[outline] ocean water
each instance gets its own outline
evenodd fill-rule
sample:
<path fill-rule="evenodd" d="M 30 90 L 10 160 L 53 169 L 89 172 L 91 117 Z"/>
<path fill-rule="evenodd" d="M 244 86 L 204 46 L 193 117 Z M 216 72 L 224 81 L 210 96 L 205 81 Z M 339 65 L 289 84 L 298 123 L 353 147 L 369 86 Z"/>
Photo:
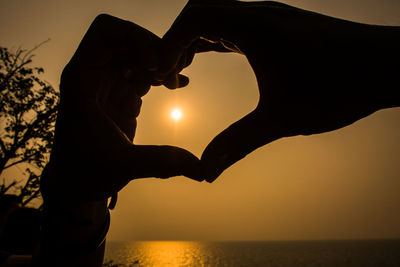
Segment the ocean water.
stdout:
<path fill-rule="evenodd" d="M 198 242 L 178 241 L 120 242 L 107 242 L 105 262 L 112 260 L 114 264 L 119 264 L 118 266 L 193 266 L 222 266 L 231 267 L 250 266 L 283 267 L 317 267 L 371 267 L 400 267 L 400 240 L 367 240 L 363 241 L 305 241 L 281 242 L 277 241 L 271 242 Z"/>

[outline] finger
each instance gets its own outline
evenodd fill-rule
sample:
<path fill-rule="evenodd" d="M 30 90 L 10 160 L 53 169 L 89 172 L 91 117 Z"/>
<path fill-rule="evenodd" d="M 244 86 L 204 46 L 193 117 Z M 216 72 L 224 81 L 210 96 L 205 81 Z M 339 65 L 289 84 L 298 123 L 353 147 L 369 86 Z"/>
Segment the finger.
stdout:
<path fill-rule="evenodd" d="M 221 42 L 219 41 L 217 42 L 205 39 L 206 38 L 200 38 L 196 40 L 186 49 L 186 50 L 182 55 L 176 67 L 175 72 L 179 73 L 181 71 L 192 63 L 194 56 L 198 53 L 211 52 L 209 51 L 220 52 L 237 52 L 227 47 Z"/>
<path fill-rule="evenodd" d="M 131 51 L 124 55 L 122 53 L 121 57 L 125 57 L 125 60 L 132 62 L 137 66 L 140 66 L 141 69 L 148 71 L 154 71 L 158 70 L 159 65 L 158 54 L 159 47 L 161 44 L 161 39 L 149 31 L 140 27 L 139 30 L 141 31 L 140 34 L 135 34 L 133 30 L 130 32 L 126 42 L 127 48 Z M 136 25 L 132 23 L 135 27 L 139 27 Z M 127 55 L 131 55 L 128 59 Z"/>
<path fill-rule="evenodd" d="M 101 63 L 101 65 L 108 64 L 114 65 L 123 64 L 133 64 L 138 68 L 145 70 L 152 71 L 158 69 L 158 57 L 157 52 L 161 43 L 161 39 L 153 33 L 132 22 L 124 20 L 105 14 L 100 14 L 93 22 L 85 36 L 78 50 L 82 50 L 80 54 L 88 54 L 92 60 Z"/>
<path fill-rule="evenodd" d="M 241 2 L 235 1 L 218 0 L 216 1 L 189 1 L 166 34 L 162 38 L 160 65 L 160 73 L 165 75 L 177 68 L 182 56 L 192 47 L 196 46 L 195 42 L 199 42 L 200 47 L 191 51 L 195 53 L 200 52 L 213 51 L 226 52 L 231 49 L 225 47 L 219 41 L 226 32 L 232 32 L 232 26 L 231 20 L 237 16 L 231 12 L 233 7 L 239 6 Z M 198 41 L 201 36 L 204 40 Z M 194 56 L 189 57 L 191 62 Z M 206 44 L 206 41 L 211 41 L 211 43 Z"/>
<path fill-rule="evenodd" d="M 184 48 L 189 47 L 192 42 L 198 39 L 198 37 L 205 35 L 209 35 L 209 33 L 215 33 L 215 29 L 225 22 L 228 26 L 230 20 L 226 23 L 226 19 L 232 19 L 224 12 L 220 12 L 240 5 L 240 2 L 235 0 L 189 0 L 168 31 L 162 39 L 175 42 Z M 218 38 L 221 36 L 214 36 Z"/>
<path fill-rule="evenodd" d="M 181 148 L 170 146 L 148 146 L 132 145 L 126 152 L 122 160 L 126 163 L 124 167 L 126 172 L 133 178 L 143 178 L 148 177 L 167 178 L 182 175 L 197 181 L 204 181 L 204 169 L 202 163 L 198 158 L 188 151 Z"/>
<path fill-rule="evenodd" d="M 268 118 L 261 111 L 256 110 L 246 116 L 237 122 L 233 124 L 213 139 L 202 154 L 201 160 L 204 164 L 206 175 L 205 177 L 207 182 L 212 182 L 226 169 L 256 149 L 283 136 L 282 132 L 279 128 L 279 124 Z"/>
<path fill-rule="evenodd" d="M 169 74 L 157 72 L 153 72 L 154 78 L 152 84 L 155 85 L 159 85 L 164 84 L 167 88 L 172 89 L 180 88 L 187 86 L 189 82 L 189 78 L 183 75 L 177 74 L 181 72 L 185 68 L 189 66 L 192 62 L 196 53 L 209 52 L 209 51 L 224 52 L 232 52 L 234 51 L 229 49 L 219 42 L 211 42 L 204 39 L 198 39 L 183 53 L 179 59 L 179 62 L 175 64 L 175 69 L 169 71 Z M 162 81 L 159 79 L 164 79 Z M 160 81 L 157 81 L 158 78 Z"/>
<path fill-rule="evenodd" d="M 142 97 L 148 93 L 150 89 L 151 85 L 153 85 L 152 79 L 152 75 L 150 72 L 143 70 L 138 70 L 137 68 L 128 66 L 122 67 L 120 71 L 118 67 L 114 70 L 119 73 L 123 75 L 121 77 L 117 77 L 116 81 L 120 80 L 119 82 L 124 84 L 124 87 L 128 87 L 130 91 L 132 91 L 140 97 Z"/>
<path fill-rule="evenodd" d="M 236 52 L 231 49 L 225 46 L 224 43 L 223 43 L 219 41 L 216 42 L 211 40 L 208 40 L 204 38 L 201 38 L 197 40 L 190 46 L 194 47 L 196 53 L 210 52 L 210 51 L 226 53 L 224 52 Z"/>
<path fill-rule="evenodd" d="M 180 61 L 181 61 L 181 57 L 185 56 L 186 50 L 190 47 L 192 43 L 200 37 L 200 33 L 199 29 L 200 25 L 199 16 L 198 14 L 194 14 L 193 1 L 189 1 L 176 19 L 171 27 L 163 37 L 162 39 L 161 54 L 160 71 L 164 73 L 161 74 L 167 74 L 177 68 Z"/>
<path fill-rule="evenodd" d="M 187 76 L 179 74 L 171 74 L 164 80 L 163 85 L 167 87 L 169 89 L 175 89 L 184 87 L 188 85 L 189 83 L 189 79 Z"/>
<path fill-rule="evenodd" d="M 204 170 L 202 162 L 195 156 L 189 152 L 180 148 L 168 146 L 139 146 L 133 145 L 126 135 L 121 130 L 116 123 L 99 108 L 97 104 L 91 103 L 88 111 L 84 117 L 82 129 L 86 128 L 84 142 L 78 146 L 78 153 L 83 160 L 79 160 L 76 164 L 84 164 L 79 177 L 84 177 L 90 180 L 85 180 L 83 184 L 80 188 L 83 193 L 91 188 L 95 185 L 96 190 L 89 194 L 94 194 L 97 199 L 112 195 L 120 190 L 133 179 L 149 177 L 155 177 L 166 178 L 181 175 L 185 176 L 197 181 L 202 181 L 204 178 Z"/>

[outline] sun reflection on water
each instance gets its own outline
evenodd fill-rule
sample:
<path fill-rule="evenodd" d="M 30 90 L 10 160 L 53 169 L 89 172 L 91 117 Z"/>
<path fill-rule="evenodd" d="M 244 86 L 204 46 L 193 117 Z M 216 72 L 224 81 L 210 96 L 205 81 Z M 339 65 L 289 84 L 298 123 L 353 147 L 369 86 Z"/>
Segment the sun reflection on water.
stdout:
<path fill-rule="evenodd" d="M 342 241 L 337 240 L 333 241 L 303 241 L 240 242 L 174 242 L 170 241 L 152 242 L 135 242 L 109 243 L 106 252 L 106 259 L 112 260 L 118 265 L 107 265 L 111 266 L 156 267 L 190 267 L 203 267 L 207 266 L 226 267 L 247 266 L 262 267 L 266 266 L 287 267 L 308 266 L 313 267 L 317 266 L 332 267 L 343 266 L 347 267 L 354 266 L 379 266 L 396 267 L 400 266 L 399 252 L 400 248 L 400 240 L 376 240 Z"/>
<path fill-rule="evenodd" d="M 151 242 L 136 242 L 134 250 L 128 251 L 131 257 L 131 262 L 138 264 L 133 266 L 206 266 L 206 262 L 202 262 L 202 257 L 199 256 L 204 254 L 201 243 L 195 242 L 170 241 L 155 241 Z M 138 259 L 140 260 L 135 260 L 134 258 Z"/>

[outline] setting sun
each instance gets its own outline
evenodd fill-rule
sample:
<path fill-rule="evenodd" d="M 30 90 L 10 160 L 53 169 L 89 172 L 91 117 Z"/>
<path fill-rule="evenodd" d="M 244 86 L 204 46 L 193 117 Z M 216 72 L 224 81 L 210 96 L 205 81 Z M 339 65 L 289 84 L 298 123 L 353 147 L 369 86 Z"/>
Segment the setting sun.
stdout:
<path fill-rule="evenodd" d="M 172 110 L 171 113 L 171 118 L 176 121 L 177 121 L 181 120 L 182 116 L 183 116 L 182 111 L 178 108 L 176 108 Z"/>

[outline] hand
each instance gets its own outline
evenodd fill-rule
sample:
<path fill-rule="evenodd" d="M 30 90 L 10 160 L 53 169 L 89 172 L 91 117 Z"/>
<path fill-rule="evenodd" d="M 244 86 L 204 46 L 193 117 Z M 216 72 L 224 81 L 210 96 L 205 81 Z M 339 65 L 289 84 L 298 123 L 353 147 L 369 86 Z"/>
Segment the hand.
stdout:
<path fill-rule="evenodd" d="M 63 71 L 60 88 L 61 92 L 61 99 L 56 127 L 55 143 L 42 185 L 45 194 L 61 199 L 72 196 L 79 201 L 105 199 L 122 189 L 132 179 L 151 177 L 167 178 L 172 176 L 183 175 L 196 180 L 202 181 L 201 164 L 198 158 L 184 149 L 168 146 L 141 146 L 132 144 L 136 127 L 136 118 L 139 114 L 143 96 L 149 91 L 151 85 L 163 84 L 171 88 L 181 87 L 187 85 L 188 79 L 182 75 L 176 74 L 170 75 L 161 81 L 156 81 L 153 77 L 158 68 L 158 53 L 161 39 L 136 24 L 106 15 L 100 15 L 95 20 L 86 34 L 73 57 Z"/>
<path fill-rule="evenodd" d="M 336 19 L 275 2 L 241 2 L 232 0 L 204 1 L 189 1 L 170 29 L 163 38 L 163 49 L 170 52 L 164 55 L 162 66 L 164 74 L 175 73 L 179 62 L 192 50 L 198 40 L 209 41 L 210 44 L 222 46 L 231 51 L 244 54 L 254 70 L 259 86 L 260 99 L 256 109 L 239 121 L 233 124 L 212 140 L 201 157 L 207 169 L 206 180 L 212 182 L 227 168 L 256 149 L 268 143 L 283 137 L 316 134 L 334 130 L 348 125 L 380 109 L 398 105 L 399 96 L 397 92 L 399 84 L 396 63 L 400 57 L 396 48 L 399 44 L 399 29 L 394 27 L 373 26 Z"/>

